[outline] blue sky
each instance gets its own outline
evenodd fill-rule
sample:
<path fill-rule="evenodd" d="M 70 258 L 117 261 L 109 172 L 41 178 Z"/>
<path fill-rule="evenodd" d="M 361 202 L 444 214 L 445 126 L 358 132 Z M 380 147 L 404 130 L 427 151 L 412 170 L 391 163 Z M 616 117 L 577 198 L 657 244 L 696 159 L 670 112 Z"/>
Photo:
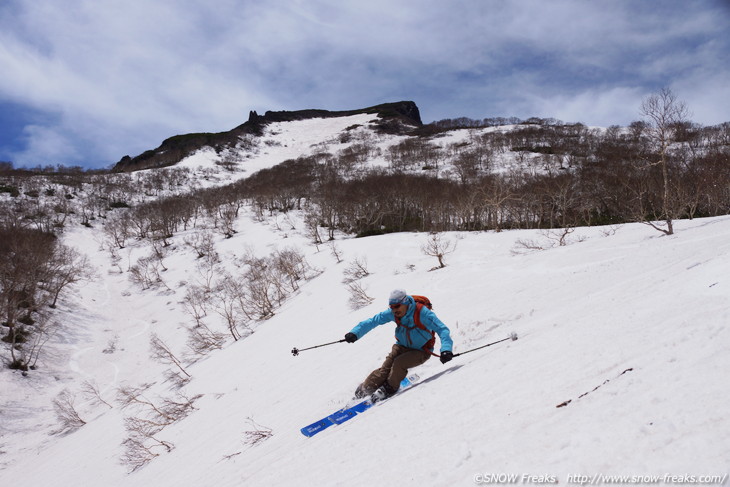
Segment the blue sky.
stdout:
<path fill-rule="evenodd" d="M 246 121 L 249 110 L 354 109 L 391 101 L 412 100 L 418 104 L 424 122 L 454 117 L 537 116 L 601 126 L 624 125 L 638 119 L 641 100 L 666 85 L 688 104 L 693 121 L 707 126 L 730 120 L 730 2 L 726 0 L 510 0 L 268 0 L 73 0 L 0 0 L 0 161 L 14 161 L 15 167 L 64 164 L 95 168 L 111 166 L 124 155 L 136 155 L 179 133 L 226 131 Z"/>

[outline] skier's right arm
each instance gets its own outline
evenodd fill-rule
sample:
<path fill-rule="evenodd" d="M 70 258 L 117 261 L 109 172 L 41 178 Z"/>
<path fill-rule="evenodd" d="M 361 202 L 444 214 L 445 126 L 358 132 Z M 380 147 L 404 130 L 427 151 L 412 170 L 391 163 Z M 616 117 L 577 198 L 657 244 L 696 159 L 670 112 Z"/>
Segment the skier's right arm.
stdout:
<path fill-rule="evenodd" d="M 394 317 L 392 311 L 388 309 L 372 317 L 362 321 L 355 326 L 350 332 L 355 335 L 358 339 L 360 338 L 377 326 L 393 321 Z"/>

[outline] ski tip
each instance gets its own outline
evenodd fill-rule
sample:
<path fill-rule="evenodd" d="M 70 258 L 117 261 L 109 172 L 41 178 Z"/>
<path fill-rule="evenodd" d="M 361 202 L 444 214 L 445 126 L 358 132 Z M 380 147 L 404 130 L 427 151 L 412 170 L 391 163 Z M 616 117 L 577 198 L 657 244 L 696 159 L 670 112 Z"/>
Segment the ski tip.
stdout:
<path fill-rule="evenodd" d="M 302 428 L 300 430 L 303 435 L 307 437 L 310 437 L 316 434 L 330 426 L 334 424 L 329 418 L 327 418 Z"/>
<path fill-rule="evenodd" d="M 518 339 L 518 337 L 516 333 L 514 332 L 512 332 L 510 336 L 511 340 L 514 341 Z"/>

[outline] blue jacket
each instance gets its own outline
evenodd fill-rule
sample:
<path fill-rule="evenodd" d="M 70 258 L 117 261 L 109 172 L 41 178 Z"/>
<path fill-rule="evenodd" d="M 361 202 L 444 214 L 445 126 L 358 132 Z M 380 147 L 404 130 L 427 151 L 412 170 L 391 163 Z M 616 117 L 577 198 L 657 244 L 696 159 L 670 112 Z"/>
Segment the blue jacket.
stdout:
<path fill-rule="evenodd" d="M 396 326 L 396 341 L 399 345 L 410 348 L 421 349 L 430 341 L 432 337 L 430 332 L 416 327 L 414 320 L 414 313 L 416 309 L 416 302 L 411 296 L 407 296 L 408 310 L 401 320 L 402 326 Z M 453 344 L 449 330 L 443 322 L 437 317 L 435 313 L 422 305 L 420 313 L 420 321 L 428 330 L 432 330 L 439 336 L 441 343 L 441 352 L 452 350 Z M 390 308 L 366 320 L 361 321 L 350 331 L 360 338 L 377 326 L 390 322 L 395 321 L 395 316 Z M 430 347 L 424 350 L 433 351 Z"/>

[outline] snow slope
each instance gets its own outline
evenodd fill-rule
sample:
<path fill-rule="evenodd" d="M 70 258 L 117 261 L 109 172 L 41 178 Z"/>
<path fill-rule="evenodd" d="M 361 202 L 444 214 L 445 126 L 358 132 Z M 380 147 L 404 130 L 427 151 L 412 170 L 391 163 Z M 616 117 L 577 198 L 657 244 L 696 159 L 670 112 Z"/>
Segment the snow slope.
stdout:
<path fill-rule="evenodd" d="M 97 269 L 97 279 L 76 289 L 62 306 L 63 329 L 39 370 L 26 377 L 5 369 L 0 374 L 3 393 L 0 485 L 124 486 L 355 485 L 471 485 L 493 475 L 518 475 L 517 484 L 574 483 L 576 475 L 648 475 L 727 476 L 730 453 L 729 393 L 725 376 L 730 367 L 730 301 L 730 216 L 677 222 L 677 234 L 665 237 L 642 224 L 577 229 L 571 245 L 524 254 L 515 252 L 519 240 L 549 241 L 537 231 L 445 234 L 459 244 L 443 269 L 431 270 L 438 262 L 419 251 L 427 235 L 407 233 L 357 239 L 341 238 L 334 243 L 344 262 L 338 264 L 329 247 L 309 245 L 300 222 L 292 218 L 294 229 L 279 220 L 256 224 L 244 214 L 236 237 L 216 240 L 219 253 L 229 263 L 249 246 L 262 255 L 274 248 L 298 247 L 322 273 L 309 281 L 252 335 L 186 368 L 193 378 L 182 390 L 189 397 L 200 395 L 193 412 L 158 434 L 172 448 L 131 474 L 120 461 L 125 435 L 123 418 L 131 413 L 115 401 L 118 386 L 150 384 L 145 395 L 152 399 L 172 395 L 177 389 L 161 377 L 165 366 L 149 359 L 149 338 L 155 332 L 182 356 L 185 348 L 185 328 L 192 324 L 180 305 L 186 282 L 194 278 L 194 257 L 176 235 L 176 248 L 167 259 L 166 289 L 144 292 L 130 283 L 85 229 L 74 229 L 65 237 L 89 255 Z M 433 358 L 417 370 L 423 380 L 408 391 L 354 419 L 307 439 L 298 429 L 342 406 L 363 376 L 381 363 L 392 342 L 392 325 L 381 326 L 354 344 L 343 343 L 291 356 L 290 350 L 340 339 L 358 321 L 384 309 L 389 291 L 398 286 L 430 297 L 440 318 L 451 327 L 456 353 L 518 333 L 519 339 L 458 357 L 446 365 Z M 110 407 L 78 398 L 77 409 L 88 424 L 69 434 L 48 435 L 55 419 L 49 400 L 64 388 L 78 393 L 82 379 L 94 381 Z M 349 292 L 342 282 L 344 267 L 355 258 L 366 259 L 370 275 L 360 282 L 375 302 L 355 312 L 348 307 Z M 272 433 L 257 443 L 250 439 L 255 431 Z M 672 483 L 667 476 L 656 483 Z"/>
<path fill-rule="evenodd" d="M 192 169 L 209 168 L 222 159 L 230 157 L 237 162 L 235 173 L 218 173 L 214 181 L 215 185 L 249 176 L 259 170 L 269 168 L 286 160 L 310 155 L 317 152 L 328 151 L 334 152 L 349 145 L 339 142 L 339 135 L 351 127 L 357 127 L 353 133 L 371 132 L 370 122 L 377 121 L 377 116 L 370 114 L 351 115 L 351 116 L 328 118 L 317 118 L 288 122 L 278 122 L 266 124 L 263 136 L 248 139 L 249 145 L 244 144 L 236 150 L 230 150 L 220 154 L 210 148 L 201 149 L 174 166 L 175 168 Z M 394 136 L 381 136 L 383 144 L 386 146 L 402 138 Z"/>
<path fill-rule="evenodd" d="M 586 483 L 578 475 L 629 475 L 657 475 L 661 485 L 708 475 L 727 480 L 730 451 L 729 391 L 724 376 L 729 367 L 730 216 L 676 222 L 677 234 L 666 237 L 641 224 L 577 229 L 566 247 L 554 247 L 550 235 L 538 231 L 444 234 L 458 245 L 442 269 L 420 250 L 428 235 L 407 233 L 357 239 L 342 235 L 332 245 L 311 245 L 300 214 L 278 215 L 261 222 L 243 210 L 233 238 L 214 237 L 222 271 L 237 273 L 244 253 L 265 257 L 275 250 L 298 249 L 319 272 L 299 288 L 271 318 L 254 326 L 254 334 L 196 361 L 187 349 L 188 331 L 195 323 L 182 304 L 186 291 L 202 279 L 195 253 L 185 242 L 193 231 L 176 234 L 164 260 L 163 284 L 147 291 L 130 282 L 128 268 L 151 251 L 148 242 L 131 243 L 113 263 L 100 229 L 69 225 L 62 238 L 87 255 L 97 274 L 92 281 L 79 284 L 61 301 L 54 318 L 57 331 L 46 346 L 37 370 L 26 375 L 0 368 L 0 486 L 102 486 L 377 485 L 471 485 L 475 483 Z M 464 355 L 443 366 L 435 357 L 416 370 L 423 379 L 414 387 L 362 416 L 307 439 L 298 430 L 344 405 L 359 382 L 383 361 L 393 342 L 393 325 L 381 326 L 354 344 L 338 344 L 293 355 L 289 351 L 341 339 L 357 322 L 384 309 L 389 291 L 397 286 L 430 297 L 440 318 L 451 328 L 457 354 L 517 333 L 520 339 Z M 343 130 L 378 147 L 368 166 L 387 166 L 384 152 L 401 138 L 374 134 L 367 127 L 373 115 L 269 124 L 264 136 L 232 155 L 202 150 L 178 164 L 195 172 L 198 186 L 221 185 L 292 158 L 347 148 Z M 143 397 L 157 404 L 182 394 L 193 399 L 194 411 L 158 432 L 157 458 L 133 472 L 124 461 L 125 419 L 145 416 L 133 407 L 122 407 L 118 392 L 129 387 L 144 390 Z M 359 310 L 351 310 L 343 272 L 355 259 L 365 262 L 370 274 L 358 282 L 375 302 Z M 192 379 L 182 388 L 166 378 L 172 368 L 151 358 L 150 339 L 158 336 L 183 362 Z M 63 434 L 51 401 L 66 389 L 85 425 Z M 433 140 L 443 148 L 467 139 L 473 131 L 459 130 Z M 228 156 L 238 161 L 236 171 L 225 171 L 215 164 Z M 212 314 L 205 319 L 209 326 L 224 329 L 223 319 Z M 546 250 L 526 253 L 521 241 L 541 244 Z M 501 154 L 494 171 L 516 162 Z M 84 392 L 96 387 L 99 398 Z"/>

